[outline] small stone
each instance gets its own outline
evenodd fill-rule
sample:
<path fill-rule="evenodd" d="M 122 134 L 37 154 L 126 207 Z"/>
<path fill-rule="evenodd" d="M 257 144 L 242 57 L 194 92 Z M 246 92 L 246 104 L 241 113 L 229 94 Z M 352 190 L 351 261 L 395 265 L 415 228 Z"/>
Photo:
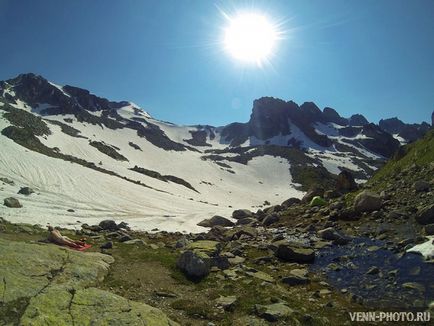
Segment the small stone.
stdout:
<path fill-rule="evenodd" d="M 256 314 L 260 317 L 265 319 L 266 320 L 271 322 L 275 322 L 279 320 L 285 319 L 294 313 L 295 312 L 286 305 L 287 304 L 281 303 L 273 303 L 275 304 L 266 305 L 262 305 L 256 304 L 255 307 Z"/>
<path fill-rule="evenodd" d="M 35 192 L 34 191 L 32 188 L 28 187 L 22 187 L 18 192 L 18 194 L 29 195 L 30 195 Z"/>
<path fill-rule="evenodd" d="M 221 296 L 216 300 L 216 304 L 224 309 L 224 310 L 229 311 L 233 310 L 237 301 L 237 297 L 235 296 Z"/>
<path fill-rule="evenodd" d="M 11 197 L 4 199 L 4 204 L 6 207 L 13 208 L 21 208 L 22 206 L 18 199 Z"/>
<path fill-rule="evenodd" d="M 414 188 L 416 192 L 422 192 L 429 191 L 430 189 L 430 183 L 426 181 L 422 180 L 418 180 L 413 184 L 413 188 Z"/>
<path fill-rule="evenodd" d="M 131 239 L 133 240 L 128 240 L 122 243 L 129 245 L 146 245 L 146 242 L 144 240 L 140 239 Z"/>
<path fill-rule="evenodd" d="M 366 273 L 366 274 L 370 275 L 374 275 L 379 273 L 380 271 L 378 267 L 374 266 L 370 268 Z"/>

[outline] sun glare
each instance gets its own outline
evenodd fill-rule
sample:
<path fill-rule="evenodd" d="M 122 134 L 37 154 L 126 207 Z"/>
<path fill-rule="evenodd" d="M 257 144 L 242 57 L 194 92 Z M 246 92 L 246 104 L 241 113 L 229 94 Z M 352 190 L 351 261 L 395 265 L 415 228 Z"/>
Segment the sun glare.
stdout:
<path fill-rule="evenodd" d="M 224 45 L 225 49 L 230 55 L 236 59 L 246 63 L 251 63 L 259 65 L 259 66 L 271 56 L 279 38 L 279 32 L 277 26 L 274 24 L 264 15 L 256 13 L 243 13 L 233 17 L 228 17 L 228 25 L 224 30 Z"/>

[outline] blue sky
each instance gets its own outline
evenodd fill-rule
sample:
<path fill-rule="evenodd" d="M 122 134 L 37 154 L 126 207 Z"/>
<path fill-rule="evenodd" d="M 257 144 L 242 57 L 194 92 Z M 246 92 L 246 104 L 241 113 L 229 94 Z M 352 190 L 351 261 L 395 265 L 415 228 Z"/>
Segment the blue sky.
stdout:
<path fill-rule="evenodd" d="M 314 101 L 320 108 L 331 106 L 344 116 L 362 112 L 369 120 L 376 122 L 381 118 L 397 116 L 407 122 L 429 121 L 434 107 L 434 0 L 403 0 L 253 1 L 162 0 L 148 1 L 76 0 L 72 1 L 44 0 L 0 0 L 0 81 L 25 72 L 35 72 L 58 84 L 68 84 L 83 87 L 98 95 L 114 100 L 130 100 L 145 108 L 156 118 L 182 124 L 202 124 L 222 125 L 235 121 L 248 121 L 253 100 L 262 96 L 272 96 L 297 102 Z M 264 13 L 274 21 L 284 22 L 285 38 L 280 41 L 270 63 L 260 68 L 246 65 L 236 61 L 224 52 L 220 43 L 226 21 L 221 14 L 220 9 L 230 14 L 236 11 L 252 11 Z"/>

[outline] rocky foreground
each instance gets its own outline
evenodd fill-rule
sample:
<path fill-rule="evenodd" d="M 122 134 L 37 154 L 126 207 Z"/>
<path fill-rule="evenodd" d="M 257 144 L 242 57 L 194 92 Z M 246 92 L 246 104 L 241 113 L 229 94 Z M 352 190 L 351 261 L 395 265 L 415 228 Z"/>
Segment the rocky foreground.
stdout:
<path fill-rule="evenodd" d="M 342 172 L 334 189 L 312 188 L 302 200 L 290 198 L 279 205 L 266 207 L 255 212 L 245 209 L 236 209 L 230 217 L 215 216 L 199 223 L 209 232 L 198 234 L 169 233 L 157 230 L 149 233 L 131 231 L 127 224 L 106 220 L 96 225 L 83 224 L 80 230 L 62 230 L 63 234 L 78 239 L 84 237 L 94 246 L 88 252 L 83 253 L 41 242 L 46 236 L 46 231 L 39 226 L 9 223 L 0 219 L 0 325 L 177 325 L 287 325 L 350 325 L 349 311 L 409 311 L 433 314 L 434 308 L 434 199 L 432 136 L 400 154 L 365 185 L 358 187 L 349 173 Z M 11 209 L 19 209 L 20 203 L 9 197 L 3 203 Z"/>

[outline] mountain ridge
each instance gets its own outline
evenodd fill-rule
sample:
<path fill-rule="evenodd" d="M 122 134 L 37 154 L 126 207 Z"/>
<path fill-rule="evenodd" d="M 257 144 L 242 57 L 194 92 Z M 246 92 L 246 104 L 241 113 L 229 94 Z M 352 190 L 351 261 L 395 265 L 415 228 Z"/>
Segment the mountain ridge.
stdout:
<path fill-rule="evenodd" d="M 22 74 L 15 78 L 0 82 L 0 140 L 5 153 L 1 158 L 0 174 L 22 184 L 39 189 L 44 201 L 39 202 L 36 196 L 22 197 L 21 201 L 44 213 L 50 202 L 61 202 L 76 213 L 62 211 L 61 223 L 75 225 L 77 220 L 99 218 L 107 212 L 131 223 L 135 227 L 147 229 L 154 227 L 199 230 L 195 222 L 216 214 L 228 214 L 231 207 L 261 208 L 264 202 L 276 204 L 290 197 L 300 197 L 313 185 L 328 187 L 336 182 L 337 175 L 343 171 L 351 172 L 359 183 L 365 181 L 408 140 L 398 135 L 393 135 L 359 115 L 344 119 L 333 109 L 328 107 L 321 111 L 313 102 L 306 102 L 299 106 L 295 102 L 266 97 L 255 100 L 249 122 L 216 127 L 208 125 L 181 126 L 156 119 L 133 103 L 126 101 L 114 102 L 93 94 L 87 90 L 72 86 L 59 86 L 35 74 Z M 104 185 L 95 203 L 88 201 L 96 194 L 84 186 L 99 183 L 100 178 Z M 59 182 L 55 199 L 48 199 L 53 193 L 50 176 Z M 53 210 L 45 220 L 59 218 L 59 211 Z M 13 220 L 17 218 L 16 214 L 3 208 L 3 212 Z M 79 184 L 75 179 L 89 178 L 90 184 Z M 5 186 L 5 195 L 13 195 L 13 187 Z M 23 217 L 33 221 L 30 210 Z M 116 189 L 123 189 L 122 196 L 117 195 Z M 84 206 L 92 213 L 85 213 Z M 58 161 L 70 162 L 66 165 Z"/>

